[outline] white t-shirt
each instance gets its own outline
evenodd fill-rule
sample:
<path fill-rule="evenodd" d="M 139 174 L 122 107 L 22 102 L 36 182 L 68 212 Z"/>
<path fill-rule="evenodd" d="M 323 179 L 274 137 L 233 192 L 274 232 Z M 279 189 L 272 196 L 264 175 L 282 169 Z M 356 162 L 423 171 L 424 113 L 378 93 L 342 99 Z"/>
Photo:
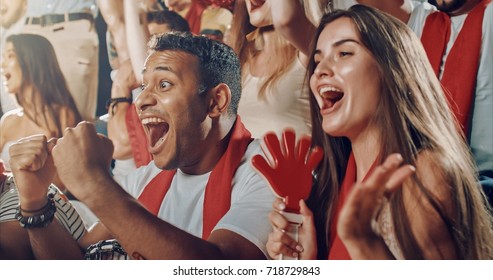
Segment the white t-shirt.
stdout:
<path fill-rule="evenodd" d="M 261 149 L 258 140 L 254 140 L 249 146 L 233 178 L 232 187 L 231 207 L 214 228 L 214 230 L 221 229 L 229 230 L 242 236 L 254 244 L 267 256 L 265 245 L 271 230 L 268 214 L 271 210 L 274 196 L 267 183 L 251 166 L 250 161 L 254 155 L 261 153 Z M 189 175 L 178 170 L 162 203 L 158 214 L 159 218 L 197 237 L 201 237 L 202 231 L 204 192 L 210 173 L 199 175 Z M 146 185 L 161 171 L 152 161 L 146 166 L 140 167 L 122 180 L 121 184 L 126 191 L 135 198 L 139 197 Z"/>
<path fill-rule="evenodd" d="M 427 16 L 431 13 L 435 11 L 436 11 L 436 7 L 426 2 L 414 1 L 410 1 L 413 6 L 412 12 L 408 21 L 407 25 L 414 31 L 418 38 L 421 38 L 423 26 L 424 24 Z"/>
<path fill-rule="evenodd" d="M 469 139 L 469 144 L 479 171 L 493 170 L 493 4 L 489 3 L 483 16 L 482 37 L 482 43 L 480 55 L 480 61 L 476 83 L 476 89 L 472 114 L 472 118 L 471 133 Z M 463 25 L 466 15 L 451 17 L 451 31 L 450 40 L 447 46 L 447 49 L 443 59 L 441 68 L 442 72 L 447 56 L 457 37 Z M 424 19 L 415 22 L 416 27 L 415 31 L 420 37 L 426 20 Z"/>
<path fill-rule="evenodd" d="M 297 135 L 306 134 L 311 135 L 311 123 L 308 88 L 304 86 L 304 82 L 306 70 L 299 59 L 295 59 L 288 72 L 285 73 L 278 83 L 274 84 L 267 90 L 266 99 L 260 99 L 258 95 L 262 78 L 253 76 L 249 73 L 245 73 L 246 76 L 242 86 L 242 95 L 239 103 L 238 112 L 247 129 L 251 132 L 254 138 L 262 138 L 268 131 L 273 131 L 280 135 L 284 128 L 290 127 L 295 130 Z"/>

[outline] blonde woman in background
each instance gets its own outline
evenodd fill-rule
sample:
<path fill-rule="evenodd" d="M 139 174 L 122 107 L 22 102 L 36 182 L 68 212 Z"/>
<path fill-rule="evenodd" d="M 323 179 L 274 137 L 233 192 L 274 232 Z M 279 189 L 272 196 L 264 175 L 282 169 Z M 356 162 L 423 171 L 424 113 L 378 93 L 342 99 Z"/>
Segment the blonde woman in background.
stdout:
<path fill-rule="evenodd" d="M 293 127 L 298 134 L 310 134 L 309 94 L 303 87 L 310 44 L 316 27 L 305 13 L 305 10 L 300 1 L 258 0 L 238 0 L 235 5 L 234 16 L 229 36 L 228 42 L 239 55 L 242 68 L 242 96 L 240 100 L 239 112 L 245 124 L 255 138 L 261 138 L 267 131 L 274 131 L 280 133 L 284 127 Z"/>

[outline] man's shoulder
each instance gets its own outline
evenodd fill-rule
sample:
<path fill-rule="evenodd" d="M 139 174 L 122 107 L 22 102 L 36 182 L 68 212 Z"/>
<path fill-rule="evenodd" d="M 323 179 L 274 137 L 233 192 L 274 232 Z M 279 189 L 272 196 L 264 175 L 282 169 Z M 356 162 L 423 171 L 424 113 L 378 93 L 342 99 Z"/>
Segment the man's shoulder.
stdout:
<path fill-rule="evenodd" d="M 150 161 L 147 165 L 142 166 L 132 171 L 128 175 L 121 179 L 121 182 L 118 182 L 125 190 L 135 197 L 154 177 L 162 171 L 162 170 L 157 167 L 154 163 L 154 161 Z"/>
<path fill-rule="evenodd" d="M 244 157 L 250 157 L 250 158 L 256 154 L 261 153 L 262 153 L 262 150 L 260 144 L 260 139 L 253 139 L 249 144 L 245 153 Z"/>
<path fill-rule="evenodd" d="M 422 30 L 424 26 L 427 16 L 432 13 L 436 11 L 437 11 L 436 7 L 432 5 L 425 1 L 426 2 L 416 1 L 412 1 L 413 5 L 413 10 L 412 10 L 410 18 L 407 24 L 417 35 L 419 37 L 421 36 Z"/>
<path fill-rule="evenodd" d="M 233 185 L 235 185 L 235 188 L 245 188 L 249 189 L 254 186 L 258 187 L 262 187 L 267 186 L 265 182 L 255 169 L 253 167 L 251 163 L 252 157 L 259 154 L 263 155 L 259 139 L 254 139 L 249 145 L 243 156 L 242 161 L 239 166 L 235 173 L 233 180 Z"/>

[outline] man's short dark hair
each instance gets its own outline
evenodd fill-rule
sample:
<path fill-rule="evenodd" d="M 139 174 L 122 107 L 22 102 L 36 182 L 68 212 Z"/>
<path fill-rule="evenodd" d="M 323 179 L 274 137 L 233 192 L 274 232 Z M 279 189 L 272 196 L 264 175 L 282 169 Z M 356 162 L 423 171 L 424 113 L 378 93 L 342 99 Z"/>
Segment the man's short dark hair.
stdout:
<path fill-rule="evenodd" d="M 168 24 L 170 31 L 190 32 L 190 28 L 188 22 L 181 16 L 177 12 L 166 10 L 161 11 L 153 11 L 147 13 L 147 23 Z"/>
<path fill-rule="evenodd" d="M 199 71 L 198 75 L 201 86 L 204 90 L 208 90 L 216 86 L 220 83 L 224 83 L 228 85 L 231 91 L 231 103 L 228 110 L 231 114 L 236 115 L 241 93 L 241 79 L 239 59 L 233 50 L 225 44 L 215 40 L 202 36 L 195 36 L 188 32 L 172 32 L 153 36 L 149 42 L 148 46 L 150 52 L 163 51 L 169 50 L 186 52 L 197 57 L 199 62 Z"/>

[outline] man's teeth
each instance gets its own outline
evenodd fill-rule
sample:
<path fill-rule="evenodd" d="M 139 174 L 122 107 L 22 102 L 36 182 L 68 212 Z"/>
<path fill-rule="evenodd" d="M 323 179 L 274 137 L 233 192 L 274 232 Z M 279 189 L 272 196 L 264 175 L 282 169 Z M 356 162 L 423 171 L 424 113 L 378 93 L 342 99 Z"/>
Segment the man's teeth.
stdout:
<path fill-rule="evenodd" d="M 165 121 L 163 119 L 155 117 L 148 117 L 150 118 L 145 118 L 141 121 L 143 125 L 150 124 L 164 123 Z"/>

